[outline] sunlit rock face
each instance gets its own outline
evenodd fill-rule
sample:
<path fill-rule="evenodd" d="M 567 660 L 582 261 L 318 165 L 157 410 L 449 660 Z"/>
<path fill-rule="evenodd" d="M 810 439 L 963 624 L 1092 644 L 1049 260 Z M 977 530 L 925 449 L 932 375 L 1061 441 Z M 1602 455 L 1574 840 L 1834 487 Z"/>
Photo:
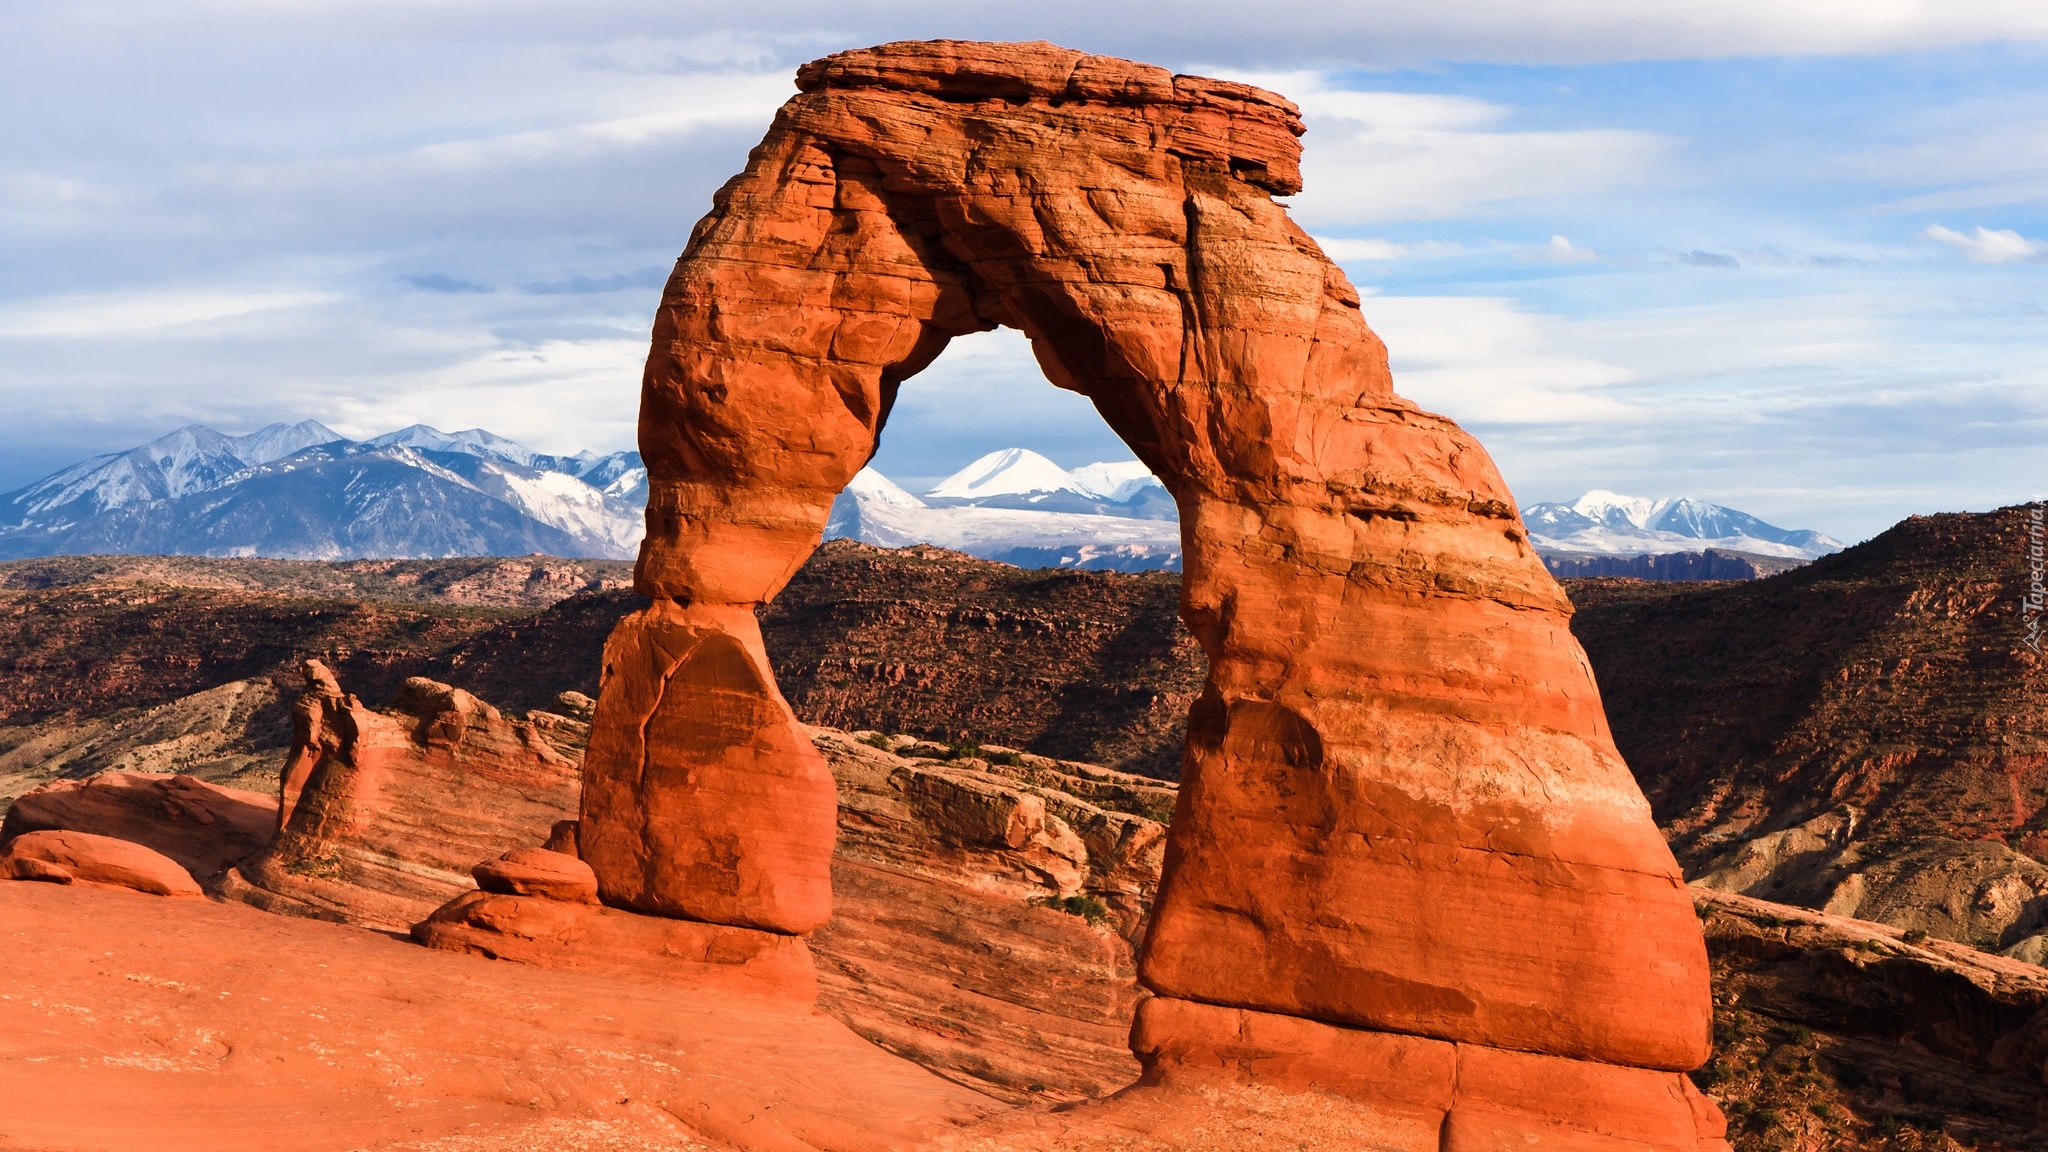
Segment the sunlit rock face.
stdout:
<path fill-rule="evenodd" d="M 1588 661 L 1566 627 L 1570 606 L 1531 547 L 1511 496 L 1483 449 L 1454 424 L 1400 399 L 1352 285 L 1272 197 L 1299 191 L 1299 117 L 1287 100 L 1256 88 L 1038 44 L 926 42 L 841 53 L 800 69 L 797 94 L 694 232 L 664 292 L 644 381 L 640 437 L 652 487 L 637 587 L 656 602 L 614 632 L 585 768 L 580 846 L 609 905 L 798 934 L 829 917 L 834 782 L 774 687 L 755 616 L 817 545 L 834 497 L 872 455 L 899 383 L 931 362 L 952 337 L 1003 325 L 1024 331 L 1051 383 L 1086 395 L 1177 501 L 1185 546 L 1184 616 L 1209 658 L 1208 684 L 1191 717 L 1184 778 L 1140 975 L 1160 997 L 1642 1071 L 1645 1078 L 1594 1077 L 1615 1093 L 1642 1082 L 1689 1108 L 1676 1075 L 1708 1054 L 1707 956 L 1679 872 L 1610 737 Z M 1158 1010 L 1143 1043 L 1196 1068 L 1216 1014 Z M 1514 1110 L 1520 1071 L 1497 1075 L 1457 1132 Z"/>

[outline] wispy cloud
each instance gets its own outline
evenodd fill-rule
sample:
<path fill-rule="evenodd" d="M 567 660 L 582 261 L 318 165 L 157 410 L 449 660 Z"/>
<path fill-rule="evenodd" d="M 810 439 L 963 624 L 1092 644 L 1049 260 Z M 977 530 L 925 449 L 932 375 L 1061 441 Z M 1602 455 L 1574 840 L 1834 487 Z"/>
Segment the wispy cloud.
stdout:
<path fill-rule="evenodd" d="M 0 307 L 0 339 L 72 339 L 142 333 L 167 334 L 169 330 L 209 325 L 322 303 L 334 298 L 330 293 L 300 290 L 254 291 L 192 287 L 88 294 L 49 298 Z"/>
<path fill-rule="evenodd" d="M 1341 263 L 1350 261 L 1381 262 L 1414 257 L 1454 256 L 1466 250 L 1461 243 L 1433 240 L 1398 242 L 1382 238 L 1319 237 L 1316 242 L 1330 258 Z"/>
<path fill-rule="evenodd" d="M 1922 238 L 1946 244 L 1973 263 L 1990 264 L 2026 263 L 2048 261 L 2048 241 L 2030 239 L 2013 230 L 1994 230 L 1979 226 L 1966 234 L 1937 224 L 1929 227 L 1921 233 Z"/>

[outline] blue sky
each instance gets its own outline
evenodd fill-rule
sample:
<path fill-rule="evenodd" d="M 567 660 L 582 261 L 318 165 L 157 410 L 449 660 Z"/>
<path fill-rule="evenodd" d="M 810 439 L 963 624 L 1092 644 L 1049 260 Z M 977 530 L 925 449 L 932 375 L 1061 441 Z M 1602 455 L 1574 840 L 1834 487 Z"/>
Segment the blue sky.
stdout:
<path fill-rule="evenodd" d="M 0 228 L 0 489 L 195 420 L 233 431 L 310 416 L 363 436 L 419 420 L 450 428 L 481 425 L 552 451 L 631 446 L 639 360 L 660 281 L 715 187 L 741 166 L 804 58 L 902 36 L 1035 37 L 1266 84 L 1303 105 L 1308 187 L 1292 208 L 1367 294 L 1366 316 L 1391 346 L 1399 390 L 1477 431 L 1525 503 L 1597 489 L 1715 499 L 1783 523 L 1857 540 L 1912 512 L 1991 507 L 2044 495 L 2048 471 L 2048 13 L 2025 4 L 1465 3 L 1268 8 L 1048 3 L 986 11 L 956 4 L 560 5 L 501 3 L 28 2 L 1 51 Z M 1070 465 L 1125 455 L 1085 402 L 1044 385 L 1014 333 L 964 339 L 907 388 L 877 463 L 914 487 L 992 448 L 1021 442 Z"/>

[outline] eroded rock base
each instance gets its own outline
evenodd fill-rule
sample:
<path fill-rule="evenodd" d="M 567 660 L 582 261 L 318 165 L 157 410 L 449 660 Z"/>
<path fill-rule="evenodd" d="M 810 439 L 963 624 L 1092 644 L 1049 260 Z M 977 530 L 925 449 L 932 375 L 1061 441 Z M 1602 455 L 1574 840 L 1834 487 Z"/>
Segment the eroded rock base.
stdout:
<path fill-rule="evenodd" d="M 1367 1104 L 1403 1135 L 1398 1147 L 1426 1152 L 1564 1152 L 1643 1152 L 1720 1152 L 1727 1148 L 1722 1114 L 1682 1074 L 1617 1066 L 1335 1025 L 1289 1016 L 1154 996 L 1139 1007 L 1131 1044 L 1146 1069 L 1144 1084 L 1181 1090 L 1237 1084 L 1288 1092 L 1323 1092 Z"/>

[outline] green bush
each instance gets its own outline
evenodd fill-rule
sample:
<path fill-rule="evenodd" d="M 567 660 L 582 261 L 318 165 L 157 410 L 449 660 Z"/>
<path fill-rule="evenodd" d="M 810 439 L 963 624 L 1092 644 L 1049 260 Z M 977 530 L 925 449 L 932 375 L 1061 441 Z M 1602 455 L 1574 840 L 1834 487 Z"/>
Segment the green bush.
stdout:
<path fill-rule="evenodd" d="M 1081 894 L 1067 897 L 1048 896 L 1032 899 L 1032 904 L 1084 918 L 1092 925 L 1102 925 L 1110 919 L 1109 908 L 1096 896 Z"/>

